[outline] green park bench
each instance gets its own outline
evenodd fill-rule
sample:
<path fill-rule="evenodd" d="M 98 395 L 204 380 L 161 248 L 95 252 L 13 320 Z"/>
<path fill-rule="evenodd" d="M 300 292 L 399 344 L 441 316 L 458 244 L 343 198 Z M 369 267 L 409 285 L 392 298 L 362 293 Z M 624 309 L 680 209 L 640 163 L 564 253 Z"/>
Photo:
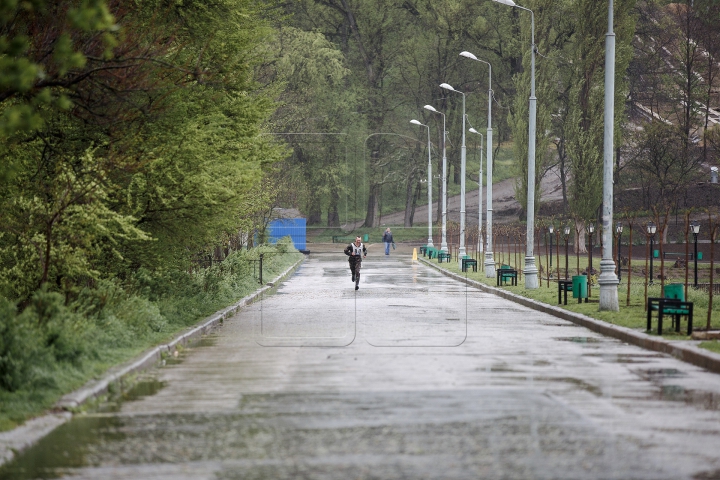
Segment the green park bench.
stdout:
<path fill-rule="evenodd" d="M 517 286 L 517 270 L 508 265 L 501 265 L 496 271 L 496 285 L 499 286 L 504 285 L 509 280 L 511 285 Z"/>
<path fill-rule="evenodd" d="M 665 258 L 672 257 L 676 257 L 681 259 L 685 259 L 686 258 L 689 260 L 693 260 L 693 255 L 695 255 L 691 252 L 688 252 L 687 257 L 684 252 L 663 252 L 664 259 Z M 698 260 L 702 260 L 702 252 L 698 252 Z"/>
<path fill-rule="evenodd" d="M 672 326 L 674 326 L 676 332 L 680 332 L 680 325 L 681 317 L 685 316 L 688 320 L 687 336 L 692 334 L 693 309 L 693 302 L 685 302 L 684 289 L 684 284 L 675 283 L 665 285 L 662 298 L 652 297 L 648 297 L 647 322 L 647 331 L 651 331 L 652 327 L 652 318 L 653 312 L 657 312 L 658 318 L 658 335 L 662 335 L 662 323 L 664 315 L 670 315 L 672 318 Z"/>
<path fill-rule="evenodd" d="M 465 272 L 471 267 L 473 268 L 473 272 L 477 272 L 477 260 L 473 259 L 468 256 L 464 256 L 461 261 L 461 272 Z"/>
<path fill-rule="evenodd" d="M 451 253 L 447 252 L 443 252 L 441 251 L 437 253 L 438 264 L 439 263 L 443 263 L 443 261 L 447 262 L 448 263 L 450 262 L 452 257 Z"/>

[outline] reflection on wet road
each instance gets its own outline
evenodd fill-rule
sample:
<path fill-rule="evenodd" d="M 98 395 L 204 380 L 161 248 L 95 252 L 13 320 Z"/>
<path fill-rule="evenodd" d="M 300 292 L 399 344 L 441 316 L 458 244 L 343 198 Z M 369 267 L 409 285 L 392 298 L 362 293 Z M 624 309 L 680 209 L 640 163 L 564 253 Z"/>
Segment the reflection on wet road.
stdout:
<path fill-rule="evenodd" d="M 168 361 L 118 403 L 108 404 L 94 414 L 78 415 L 0 472 L 0 478 L 219 479 L 481 479 L 699 479 L 720 477 L 720 376 L 654 352 L 649 352 L 454 282 L 432 270 L 399 257 L 367 259 L 357 294 L 342 256 L 314 255 L 273 295 L 243 310 L 205 342 Z M 345 346 L 333 346 L 327 338 L 342 339 Z"/>

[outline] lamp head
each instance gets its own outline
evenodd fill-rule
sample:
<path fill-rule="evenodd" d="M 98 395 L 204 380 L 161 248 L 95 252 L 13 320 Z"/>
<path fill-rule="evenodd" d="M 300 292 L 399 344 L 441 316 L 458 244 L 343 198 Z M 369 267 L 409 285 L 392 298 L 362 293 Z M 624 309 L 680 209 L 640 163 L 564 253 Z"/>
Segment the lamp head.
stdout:
<path fill-rule="evenodd" d="M 623 232 L 623 224 L 620 222 L 618 222 L 616 226 L 616 231 L 619 235 L 620 234 Z"/>
<path fill-rule="evenodd" d="M 593 225 L 592 223 L 587 225 L 587 229 L 588 233 L 592 234 L 594 231 L 594 223 Z"/>
<path fill-rule="evenodd" d="M 567 238 L 570 234 L 571 229 L 570 226 L 566 226 L 564 229 L 564 234 Z"/>
<path fill-rule="evenodd" d="M 478 60 L 476 56 L 470 52 L 464 51 L 459 54 L 459 55 L 473 60 Z"/>
<path fill-rule="evenodd" d="M 425 126 L 425 125 L 418 121 L 419 120 L 413 119 L 409 122 L 412 124 L 423 126 Z"/>
<path fill-rule="evenodd" d="M 696 235 L 699 233 L 700 228 L 700 224 L 698 223 L 694 223 L 690 225 L 692 230 L 692 233 Z"/>
<path fill-rule="evenodd" d="M 430 111 L 437 113 L 439 113 L 435 108 L 430 105 L 426 105 L 422 108 L 424 108 Z"/>
<path fill-rule="evenodd" d="M 468 131 L 472 133 L 479 134 L 481 133 L 479 132 L 473 128 L 471 126 Z"/>
<path fill-rule="evenodd" d="M 647 230 L 648 234 L 653 235 L 656 233 L 657 227 L 654 223 L 653 221 L 649 222 L 647 226 Z"/>
<path fill-rule="evenodd" d="M 446 83 L 441 83 L 439 86 L 444 89 L 454 91 L 456 90 L 450 85 Z"/>
<path fill-rule="evenodd" d="M 513 7 L 517 5 L 511 0 L 493 0 L 498 3 L 499 3 Z"/>
<path fill-rule="evenodd" d="M 548 228 L 550 234 L 553 234 L 554 232 L 554 225 L 550 224 Z"/>

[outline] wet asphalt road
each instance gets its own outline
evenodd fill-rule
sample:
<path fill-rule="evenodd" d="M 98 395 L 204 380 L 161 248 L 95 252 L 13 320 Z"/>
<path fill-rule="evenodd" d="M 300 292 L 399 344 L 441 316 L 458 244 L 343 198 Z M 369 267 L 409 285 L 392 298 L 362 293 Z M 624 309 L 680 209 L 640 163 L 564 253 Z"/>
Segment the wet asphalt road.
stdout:
<path fill-rule="evenodd" d="M 2 478 L 200 479 L 720 479 L 720 376 L 658 353 L 646 351 L 460 284 L 404 256 L 369 257 L 363 265 L 360 290 L 355 293 L 345 259 L 340 255 L 310 255 L 298 272 L 273 295 L 247 308 L 202 343 L 155 372 L 150 380 L 139 385 L 152 393 L 99 413 L 76 416 L 0 473 Z"/>

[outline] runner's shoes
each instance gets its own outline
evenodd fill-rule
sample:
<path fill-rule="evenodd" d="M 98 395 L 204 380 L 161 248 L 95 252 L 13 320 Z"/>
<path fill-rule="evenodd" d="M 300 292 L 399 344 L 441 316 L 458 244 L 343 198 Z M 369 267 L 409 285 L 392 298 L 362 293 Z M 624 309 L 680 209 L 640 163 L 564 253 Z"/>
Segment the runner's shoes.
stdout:
<path fill-rule="evenodd" d="M 352 277 L 352 281 L 354 284 L 355 280 L 355 276 L 353 273 Z"/>
<path fill-rule="evenodd" d="M 359 289 L 359 285 L 356 285 L 355 288 L 355 290 L 358 290 Z"/>

